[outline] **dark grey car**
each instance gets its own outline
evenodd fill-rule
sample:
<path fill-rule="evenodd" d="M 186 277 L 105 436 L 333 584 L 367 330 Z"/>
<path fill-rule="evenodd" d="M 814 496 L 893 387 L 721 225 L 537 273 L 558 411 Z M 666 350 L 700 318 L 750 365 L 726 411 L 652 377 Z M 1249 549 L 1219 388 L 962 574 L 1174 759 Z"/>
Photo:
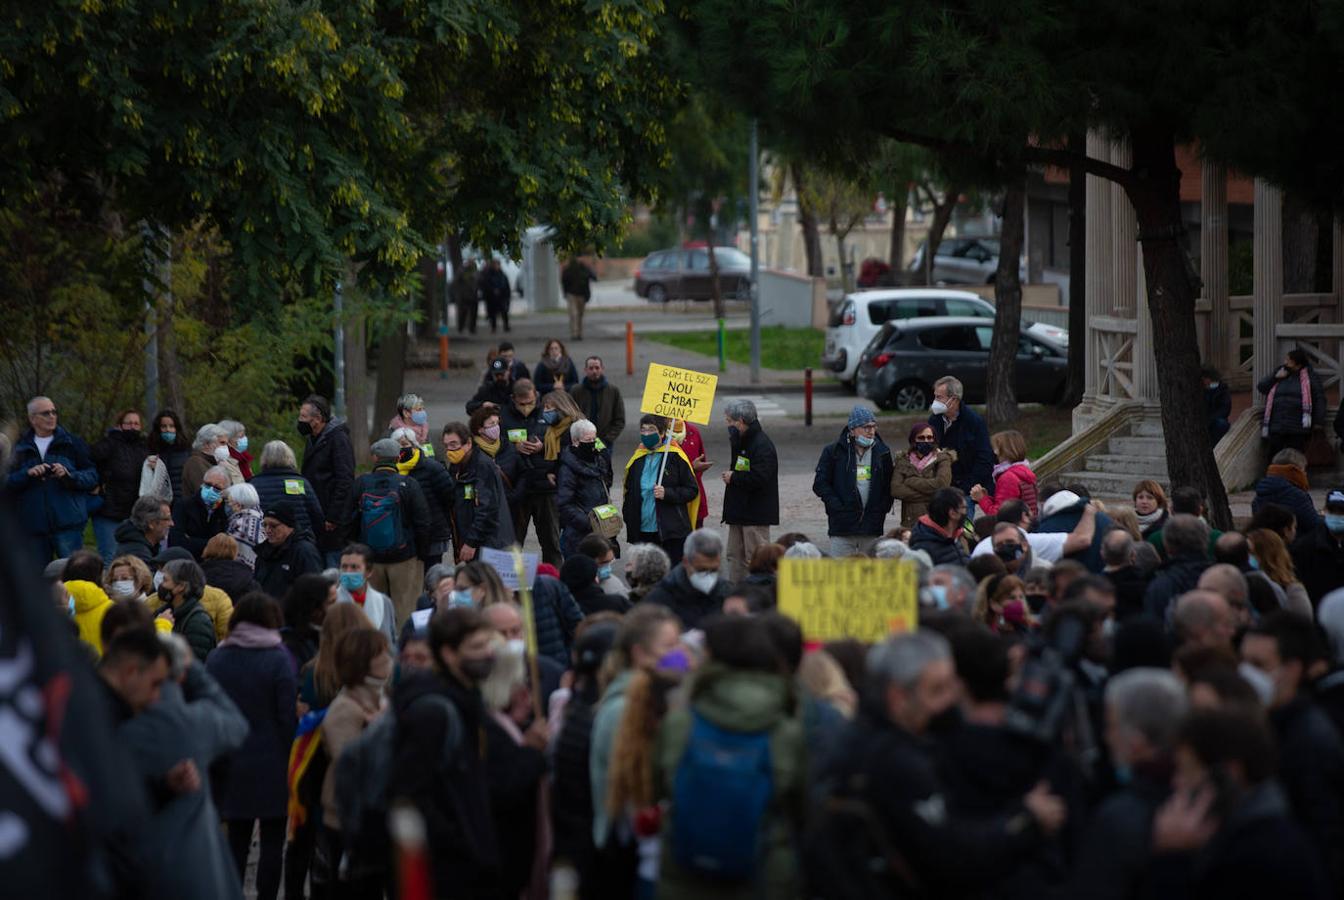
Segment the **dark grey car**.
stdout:
<path fill-rule="evenodd" d="M 947 374 L 956 377 L 964 384 L 966 402 L 977 403 L 985 401 L 992 323 L 983 318 L 961 317 L 944 317 L 888 322 L 864 351 L 856 375 L 857 393 L 874 401 L 881 408 L 913 413 L 927 408 L 932 401 L 934 381 Z M 1016 388 L 1018 402 L 1054 403 L 1062 396 L 1067 375 L 1067 348 L 1024 332 L 1019 337 L 1016 361 Z"/>

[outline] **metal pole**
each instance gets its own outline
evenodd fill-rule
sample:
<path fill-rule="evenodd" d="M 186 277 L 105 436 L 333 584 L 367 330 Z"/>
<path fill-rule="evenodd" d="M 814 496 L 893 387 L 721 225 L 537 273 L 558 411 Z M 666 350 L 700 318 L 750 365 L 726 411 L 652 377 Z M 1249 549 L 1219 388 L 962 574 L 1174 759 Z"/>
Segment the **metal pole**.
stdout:
<path fill-rule="evenodd" d="M 333 414 L 339 416 L 345 416 L 346 398 L 343 308 L 343 293 L 342 284 L 338 279 L 334 288 L 334 355 L 333 359 L 334 379 Z"/>
<path fill-rule="evenodd" d="M 812 427 L 813 411 L 813 371 L 811 367 L 805 368 L 804 375 L 805 427 Z"/>
<path fill-rule="evenodd" d="M 145 315 L 144 330 L 146 337 L 144 365 L 145 377 L 145 398 L 144 421 L 148 427 L 150 416 L 155 415 L 158 409 L 158 325 L 158 289 L 152 274 L 157 263 L 154 247 L 154 231 L 148 223 L 142 223 L 145 274 L 141 282 L 145 295 Z"/>
<path fill-rule="evenodd" d="M 726 372 L 726 336 L 725 331 L 726 327 L 724 317 L 718 318 L 717 333 L 718 368 L 720 372 Z"/>
<path fill-rule="evenodd" d="M 753 118 L 750 131 L 749 188 L 750 203 L 749 207 L 750 225 L 751 329 L 750 344 L 751 370 L 750 375 L 751 383 L 756 384 L 760 382 L 761 349 L 760 336 L 759 257 L 759 231 L 758 227 L 759 209 L 758 134 L 757 121 Z"/>

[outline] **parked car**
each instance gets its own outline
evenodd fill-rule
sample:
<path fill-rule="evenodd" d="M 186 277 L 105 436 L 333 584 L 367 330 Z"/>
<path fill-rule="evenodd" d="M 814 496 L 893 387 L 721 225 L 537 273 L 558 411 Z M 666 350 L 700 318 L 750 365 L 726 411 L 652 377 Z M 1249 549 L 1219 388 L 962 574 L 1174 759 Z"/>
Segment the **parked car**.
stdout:
<path fill-rule="evenodd" d="M 708 247 L 656 251 L 645 258 L 635 273 L 634 286 L 635 293 L 655 303 L 663 303 L 673 299 L 704 300 L 712 299 L 712 280 Z M 750 257 L 733 247 L 713 247 L 718 266 L 721 292 L 726 299 L 748 299 L 750 295 Z"/>
<path fill-rule="evenodd" d="M 936 284 L 992 284 L 997 270 L 1001 244 L 997 238 L 983 237 L 944 238 L 939 244 L 934 259 L 931 281 Z M 911 273 L 919 273 L 923 270 L 926 244 L 920 244 L 907 268 Z M 1020 274 L 1025 283 L 1027 276 L 1026 262 L 1024 258 L 1020 264 Z"/>
<path fill-rule="evenodd" d="M 967 403 L 984 402 L 987 391 L 987 375 L 993 326 L 980 317 L 941 317 L 886 322 L 862 354 L 857 373 L 858 392 L 882 408 L 909 413 L 927 409 L 933 398 L 932 384 L 943 375 L 953 375 L 963 383 Z M 1019 338 L 1016 362 L 1016 389 L 1019 402 L 1055 403 L 1061 396 L 1067 379 L 1067 347 L 1035 336 L 1024 326 Z"/>
<path fill-rule="evenodd" d="M 887 321 L 927 317 L 957 316 L 994 317 L 995 306 L 972 292 L 934 288 L 905 288 L 857 292 L 846 296 L 831 308 L 821 366 L 832 371 L 841 382 L 852 385 L 862 351 Z M 1042 323 L 1024 322 L 1031 334 L 1067 347 L 1068 335 L 1066 330 Z"/>

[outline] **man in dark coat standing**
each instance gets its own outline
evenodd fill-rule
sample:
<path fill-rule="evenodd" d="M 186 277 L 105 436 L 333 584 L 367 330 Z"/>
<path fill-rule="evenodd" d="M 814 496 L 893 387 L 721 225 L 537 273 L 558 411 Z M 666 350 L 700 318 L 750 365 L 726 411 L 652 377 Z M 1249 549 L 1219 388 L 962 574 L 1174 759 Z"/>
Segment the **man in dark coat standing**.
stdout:
<path fill-rule="evenodd" d="M 688 535 L 682 560 L 650 591 L 643 602 L 659 604 L 672 610 L 686 629 L 698 628 L 703 619 L 722 611 L 723 601 L 731 594 L 732 584 L 721 577 L 721 566 L 723 543 L 719 533 L 710 529 L 700 529 Z"/>
<path fill-rule="evenodd" d="M 584 414 L 596 427 L 598 440 L 605 446 L 598 448 L 610 457 L 610 451 L 616 444 L 625 427 L 625 417 L 624 402 L 619 388 L 609 382 L 605 374 L 603 359 L 597 356 L 590 356 L 585 360 L 584 379 L 569 388 L 569 393 Z"/>
<path fill-rule="evenodd" d="M 952 467 L 952 486 L 969 495 L 971 488 L 978 484 L 988 487 L 993 485 L 994 453 L 990 445 L 988 429 L 982 417 L 963 404 L 964 387 L 959 380 L 951 376 L 944 376 L 934 383 L 934 398 L 928 423 L 932 427 L 939 448 L 956 451 L 957 457 Z"/>
<path fill-rule="evenodd" d="M 509 362 L 501 356 L 490 361 L 485 379 L 473 397 L 466 402 L 465 409 L 469 416 L 486 403 L 491 403 L 501 410 L 509 404 L 512 398 L 512 388 L 513 380 Z"/>
<path fill-rule="evenodd" d="M 354 513 L 354 454 L 349 430 L 344 420 L 331 418 L 330 407 L 325 398 L 314 394 L 306 398 L 300 408 L 297 429 L 307 439 L 301 472 L 315 492 L 322 507 L 325 522 L 314 524 L 314 537 L 328 567 L 338 567 L 340 552 L 348 537 Z"/>
<path fill-rule="evenodd" d="M 885 517 L 891 510 L 893 500 L 890 490 L 893 463 L 890 450 L 877 434 L 877 421 L 871 410 L 862 406 L 855 406 L 838 440 L 824 448 L 815 471 L 813 491 L 825 504 L 832 555 L 838 557 L 860 554 L 869 555 L 883 532 Z"/>
<path fill-rule="evenodd" d="M 19 522 L 28 541 L 32 556 L 40 567 L 55 558 L 67 557 L 82 545 L 84 527 L 88 518 L 86 500 L 99 481 L 98 472 L 83 441 L 57 424 L 57 408 L 50 398 L 39 396 L 28 402 L 27 409 L 30 426 L 15 445 L 5 491 L 17 506 Z"/>
<path fill-rule="evenodd" d="M 1145 613 L 1157 622 L 1169 625 L 1172 606 L 1177 597 L 1197 587 L 1201 575 L 1211 564 L 1208 555 L 1208 525 L 1193 515 L 1175 514 L 1169 518 L 1164 529 L 1164 542 L 1169 559 L 1157 571 L 1144 596 Z"/>
<path fill-rule="evenodd" d="M 450 511 L 455 561 L 464 563 L 474 560 L 481 548 L 505 549 L 515 542 L 514 528 L 500 471 L 487 454 L 473 444 L 467 427 L 461 423 L 450 423 L 443 428 L 444 459 L 453 482 Z"/>
<path fill-rule="evenodd" d="M 1325 500 L 1323 521 L 1309 533 L 1299 535 L 1290 549 L 1296 571 L 1313 603 L 1318 603 L 1331 591 L 1344 586 L 1344 486 L 1328 492 Z"/>
<path fill-rule="evenodd" d="M 727 402 L 723 416 L 728 427 L 732 454 L 729 469 L 721 474 L 725 485 L 722 521 L 728 526 L 727 557 L 727 579 L 733 584 L 745 579 L 749 562 L 756 549 L 770 540 L 770 526 L 779 524 L 778 459 L 773 442 L 762 430 L 755 405 L 750 400 L 738 399 Z"/>
<path fill-rule="evenodd" d="M 398 471 L 397 464 L 401 449 L 395 440 L 384 438 L 373 443 L 370 450 L 374 465 L 372 471 L 359 477 L 353 486 L 358 505 L 358 541 L 373 550 L 373 567 L 368 579 L 369 586 L 391 597 L 396 608 L 398 629 L 410 617 L 422 588 L 424 573 L 423 559 L 429 546 L 431 517 L 427 500 L 417 480 Z"/>

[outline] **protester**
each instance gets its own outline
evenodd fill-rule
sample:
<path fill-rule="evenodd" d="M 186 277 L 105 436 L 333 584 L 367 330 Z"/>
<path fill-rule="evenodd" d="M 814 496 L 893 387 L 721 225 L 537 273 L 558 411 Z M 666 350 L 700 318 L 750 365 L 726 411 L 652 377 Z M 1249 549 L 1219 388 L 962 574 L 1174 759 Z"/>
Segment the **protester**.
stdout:
<path fill-rule="evenodd" d="M 413 478 L 419 484 L 428 509 L 428 547 L 421 560 L 425 569 L 449 559 L 453 548 L 453 537 L 450 524 L 454 505 L 454 478 L 450 476 L 446 467 L 424 449 L 430 446 L 421 442 L 413 428 L 402 427 L 393 430 L 390 437 L 400 448 L 396 468 L 399 474 Z"/>
<path fill-rule="evenodd" d="M 280 608 L 273 599 L 258 591 L 240 597 L 230 621 L 228 636 L 210 656 L 206 667 L 248 721 L 249 731 L 244 744 L 224 759 L 217 780 L 217 797 L 240 882 L 244 880 L 255 825 L 259 830 L 260 854 L 255 878 L 258 900 L 274 900 L 280 888 L 286 825 L 287 790 L 286 775 L 290 745 L 296 726 L 297 680 L 289 655 L 282 645 Z"/>
<path fill-rule="evenodd" d="M 1297 576 L 1292 557 L 1282 539 L 1277 533 L 1266 529 L 1249 530 L 1245 536 L 1254 559 L 1251 566 L 1283 591 L 1284 597 L 1282 604 L 1284 608 L 1311 617 L 1312 605 L 1306 589 Z"/>
<path fill-rule="evenodd" d="M 932 425 L 917 422 L 911 429 L 908 438 L 909 448 L 907 452 L 895 455 L 893 462 L 894 469 L 890 487 L 893 498 L 901 501 L 901 525 L 910 528 L 927 512 L 928 503 L 937 489 L 949 487 L 952 481 L 952 467 L 957 458 L 955 451 L 938 448 Z"/>
<path fill-rule="evenodd" d="M 472 606 L 478 610 L 487 606 L 512 600 L 511 592 L 506 588 L 494 568 L 480 561 L 473 561 L 458 567 L 455 574 L 454 587 L 455 595 L 451 602 L 451 606 Z"/>
<path fill-rule="evenodd" d="M 1026 441 L 1020 432 L 1013 430 L 995 432 L 989 439 L 997 461 L 991 472 L 994 480 L 992 494 L 979 484 L 972 488 L 970 494 L 983 514 L 993 516 L 997 513 L 1005 501 L 1016 499 L 1023 501 L 1032 517 L 1036 517 L 1039 507 L 1036 489 L 1036 477 L 1026 460 L 1027 450 Z"/>
<path fill-rule="evenodd" d="M 1211 445 L 1216 446 L 1223 436 L 1230 430 L 1231 410 L 1231 400 L 1230 391 L 1217 369 L 1212 366 L 1206 365 L 1201 368 L 1201 382 L 1203 386 L 1206 414 Z"/>
<path fill-rule="evenodd" d="M 671 568 L 671 562 L 667 553 L 656 544 L 636 544 L 628 547 L 625 554 L 625 580 L 628 585 L 628 598 L 633 605 L 643 600 L 667 575 Z"/>
<path fill-rule="evenodd" d="M 724 419 L 728 428 L 731 452 L 729 467 L 721 476 L 725 485 L 722 521 L 728 527 L 727 550 L 727 577 L 733 584 L 745 578 L 748 562 L 758 546 L 769 542 L 769 527 L 779 524 L 778 460 L 774 444 L 762 429 L 754 403 L 747 399 L 731 400 L 724 407 Z"/>
<path fill-rule="evenodd" d="M 597 428 L 588 419 L 578 419 L 570 425 L 569 444 L 560 452 L 557 476 L 557 508 L 561 527 L 560 544 L 562 554 L 567 558 L 576 553 L 579 542 L 591 533 L 590 516 L 599 516 L 599 508 L 611 508 L 609 490 L 612 479 L 610 455 L 599 452 L 597 446 Z"/>
<path fill-rule="evenodd" d="M 150 593 L 154 591 L 153 576 L 144 560 L 128 554 L 113 558 L 108 566 L 102 582 L 105 591 L 113 602 L 130 600 L 144 602 Z"/>
<path fill-rule="evenodd" d="M 521 457 L 518 480 L 514 485 L 520 496 L 513 516 L 516 540 L 520 546 L 525 543 L 529 523 L 535 523 L 535 529 L 543 560 L 557 567 L 564 559 L 559 547 L 559 527 L 554 485 L 550 478 L 553 466 L 546 458 L 543 436 L 549 433 L 550 426 L 544 421 L 536 390 L 530 380 L 522 379 L 514 382 L 512 401 L 500 411 L 501 426 L 508 440 Z M 556 455 L 559 449 L 559 437 L 557 433 L 555 441 Z"/>
<path fill-rule="evenodd" d="M 972 612 L 978 585 L 962 565 L 954 564 L 937 564 L 932 567 L 928 575 L 928 590 L 937 609 L 944 609 L 969 616 Z"/>
<path fill-rule="evenodd" d="M 201 566 L 207 585 L 220 589 L 235 602 L 247 594 L 261 590 L 260 585 L 255 581 L 253 569 L 238 559 L 239 549 L 237 542 L 229 535 L 220 533 L 211 538 L 202 550 Z"/>
<path fill-rule="evenodd" d="M 496 320 L 502 320 L 503 328 L 506 333 L 510 331 L 509 318 L 509 310 L 512 294 L 512 290 L 499 260 L 492 258 L 487 261 L 478 281 L 480 296 L 484 302 L 491 327 L 491 334 L 496 333 Z"/>
<path fill-rule="evenodd" d="M 599 567 L 590 557 L 579 552 L 567 559 L 561 569 L 560 579 L 569 590 L 583 615 L 587 616 L 602 612 L 611 612 L 623 614 L 630 609 L 630 605 L 623 595 L 607 593 L 599 584 Z"/>
<path fill-rule="evenodd" d="M 699 507 L 694 527 L 701 528 L 708 515 L 708 500 L 703 481 L 703 474 L 715 464 L 707 458 L 702 435 L 697 425 L 682 419 L 672 421 L 671 430 L 672 442 L 683 450 L 692 465 L 699 493 Z"/>
<path fill-rule="evenodd" d="M 521 476 L 522 457 L 511 441 L 501 436 L 500 406 L 488 403 L 472 413 L 468 424 L 472 445 L 493 463 L 500 476 L 503 490 L 503 504 L 509 511 L 510 519 L 508 528 L 503 531 L 509 542 L 516 540 L 513 524 L 515 511 L 519 506 L 525 492 L 526 485 Z M 442 440 L 448 440 L 446 432 Z M 507 395 L 504 403 L 509 402 Z"/>
<path fill-rule="evenodd" d="M 598 570 L 598 583 L 603 592 L 623 600 L 627 598 L 629 591 L 627 586 L 614 570 L 615 554 L 611 541 L 604 537 L 590 534 L 581 540 L 576 549 L 578 554 L 586 555 L 593 560 Z"/>
<path fill-rule="evenodd" d="M 464 405 L 468 416 L 473 416 L 478 410 L 487 405 L 492 405 L 498 409 L 502 409 L 510 403 L 512 395 L 512 386 L 514 382 L 509 366 L 509 362 L 503 356 L 497 356 L 488 363 L 485 379 L 471 399 Z M 522 378 L 529 378 L 524 366 L 522 373 Z"/>
<path fill-rule="evenodd" d="M 185 548 L 199 561 L 208 541 L 228 528 L 228 515 L 224 503 L 224 491 L 229 488 L 228 474 L 222 465 L 215 464 L 200 475 L 197 490 L 189 495 L 184 495 L 174 504 L 172 514 L 173 526 L 168 535 L 169 546 Z M 189 480 L 184 477 L 184 484 Z"/>
<path fill-rule="evenodd" d="M 665 438 L 666 420 L 661 417 L 646 414 L 641 417 L 639 427 L 640 445 L 625 465 L 622 514 L 627 530 L 628 544 L 654 544 L 662 548 L 674 565 L 680 561 L 684 541 L 697 517 L 699 493 L 689 461 L 681 449 Z"/>
<path fill-rule="evenodd" d="M 945 376 L 934 382 L 932 410 L 927 423 L 932 427 L 935 441 L 938 446 L 956 454 L 952 466 L 952 486 L 968 495 L 975 485 L 992 484 L 993 451 L 984 419 L 963 404 L 964 387 L 959 380 L 951 376 Z"/>
<path fill-rule="evenodd" d="M 225 533 L 237 542 L 238 558 L 251 570 L 255 570 L 257 546 L 264 542 L 265 536 L 263 528 L 264 516 L 259 496 L 251 484 L 242 483 L 233 485 L 224 492 L 224 505 L 228 519 Z"/>
<path fill-rule="evenodd" d="M 1344 486 L 1328 492 L 1325 499 L 1323 520 L 1315 529 L 1302 533 L 1299 539 L 1291 544 L 1290 549 L 1296 570 L 1313 603 L 1317 605 L 1329 592 L 1344 586 Z"/>
<path fill-rule="evenodd" d="M 315 488 L 298 470 L 297 462 L 292 450 L 284 441 L 274 440 L 264 446 L 258 462 L 258 470 L 250 482 L 258 497 L 260 510 L 271 509 L 282 503 L 288 503 L 294 512 L 297 529 L 315 536 L 323 532 L 325 517 L 322 504 Z"/>
<path fill-rule="evenodd" d="M 322 558 L 310 532 L 298 530 L 294 505 L 282 503 L 265 511 L 262 530 L 267 540 L 256 549 L 255 579 L 263 590 L 272 597 L 283 597 L 298 577 L 307 574 L 320 573 L 323 569 Z"/>
<path fill-rule="evenodd" d="M 192 437 L 183 426 L 180 417 L 175 411 L 166 409 L 158 412 L 155 416 L 146 442 L 149 453 L 142 468 L 140 493 L 143 497 L 147 492 L 147 483 L 160 485 L 153 492 L 171 503 L 182 497 L 182 475 L 184 467 L 191 454 Z"/>
<path fill-rule="evenodd" d="M 337 597 L 338 603 L 354 603 L 365 613 L 372 628 L 384 634 L 390 647 L 395 646 L 400 622 L 392 598 L 371 586 L 371 576 L 376 566 L 374 552 L 366 545 L 353 543 L 343 549 L 340 556 L 340 570 Z"/>
<path fill-rule="evenodd" d="M 399 472 L 397 465 L 401 447 L 392 439 L 382 439 L 371 445 L 372 471 L 356 478 L 353 491 L 357 501 L 357 541 L 371 550 L 373 566 L 368 575 L 369 583 L 392 598 L 397 611 L 388 644 L 394 645 L 396 630 L 412 613 L 424 574 L 424 558 L 429 552 L 431 519 L 428 502 L 417 480 Z"/>
<path fill-rule="evenodd" d="M 115 531 L 122 521 L 129 517 L 132 508 L 139 495 L 141 472 L 149 453 L 141 427 L 141 414 L 133 408 L 120 412 L 115 426 L 108 429 L 103 437 L 90 449 L 90 458 L 98 470 L 100 505 L 91 516 L 98 553 L 108 560 L 114 556 L 116 544 Z"/>
<path fill-rule="evenodd" d="M 1274 455 L 1284 448 L 1291 448 L 1305 453 L 1308 438 L 1313 430 L 1324 430 L 1329 413 L 1323 387 L 1319 377 L 1310 364 L 1308 354 L 1298 347 L 1288 352 L 1282 366 L 1256 384 L 1257 391 L 1266 396 L 1260 436 L 1268 441 L 1270 454 Z"/>
<path fill-rule="evenodd" d="M 670 609 L 687 628 L 696 628 L 706 617 L 721 612 L 723 601 L 731 590 L 731 583 L 721 577 L 723 542 L 718 532 L 710 529 L 700 529 L 685 537 L 682 560 L 643 598 L 643 602 L 665 606 Z"/>
<path fill-rule="evenodd" d="M 409 429 L 412 433 L 410 440 L 425 456 L 433 457 L 435 452 L 429 437 L 428 415 L 424 401 L 418 394 L 408 393 L 398 398 L 396 415 L 390 420 L 387 428 L 388 436 L 398 440 L 396 433 L 399 429 Z"/>
<path fill-rule="evenodd" d="M 203 572 L 194 561 L 177 559 L 167 562 L 160 571 L 162 575 L 158 589 L 158 600 L 162 606 L 159 615 L 172 621 L 172 632 L 185 637 L 197 659 L 203 662 L 216 645 L 216 628 L 211 616 L 201 604 L 201 597 L 206 585 Z"/>
<path fill-rule="evenodd" d="M 531 379 L 531 373 L 526 363 L 516 358 L 516 352 L 514 344 L 510 341 L 504 340 L 497 345 L 497 350 L 493 351 L 492 360 L 495 355 L 504 360 L 510 379 L 510 383 L 522 379 Z"/>
<path fill-rule="evenodd" d="M 940 488 L 931 498 L 927 514 L 921 516 L 915 524 L 910 543 L 911 549 L 925 551 L 935 565 L 951 563 L 965 565 L 969 560 L 963 535 L 963 522 L 967 512 L 967 502 L 960 490 L 953 488 Z"/>
<path fill-rule="evenodd" d="M 584 379 L 569 387 L 568 391 L 583 415 L 595 425 L 598 439 L 607 450 L 615 447 L 625 427 L 624 401 L 619 389 L 607 379 L 603 360 L 596 355 L 585 358 Z"/>
<path fill-rule="evenodd" d="M 319 650 L 322 628 L 328 611 L 338 598 L 338 585 L 323 574 L 307 574 L 296 579 L 285 596 L 283 606 L 285 624 L 281 631 L 282 643 L 290 655 L 295 672 L 299 672 L 316 656 Z"/>
<path fill-rule="evenodd" d="M 883 531 L 883 523 L 892 506 L 891 486 L 893 467 L 890 450 L 877 434 L 877 419 L 867 407 L 855 406 L 837 441 L 825 447 L 816 467 L 812 490 L 823 502 L 827 516 L 832 556 L 845 556 L 857 553 L 869 555 Z"/>
<path fill-rule="evenodd" d="M 463 563 L 473 561 L 482 548 L 503 549 L 514 543 L 515 533 L 502 474 L 485 450 L 470 438 L 467 426 L 456 422 L 445 425 L 443 433 L 444 458 L 451 480 L 450 503 L 444 510 L 450 516 L 454 561 Z M 496 418 L 495 433 L 498 442 L 498 427 Z M 506 452 L 514 453 L 510 446 Z"/>
<path fill-rule="evenodd" d="M 1132 496 L 1135 512 L 1139 522 L 1143 538 L 1147 539 L 1164 528 L 1170 514 L 1166 492 L 1158 482 L 1148 479 L 1138 481 L 1133 489 Z"/>
<path fill-rule="evenodd" d="M 327 566 L 333 565 L 355 518 L 355 496 L 353 486 L 355 465 L 349 430 L 344 420 L 332 418 L 329 404 L 323 396 L 312 394 L 307 397 L 300 406 L 296 427 L 305 444 L 301 473 L 315 494 L 323 511 L 323 523 L 312 522 L 313 536 Z"/>
<path fill-rule="evenodd" d="M 558 339 L 552 338 L 546 341 L 541 357 L 532 374 L 532 379 L 539 397 L 543 398 L 555 389 L 566 393 L 570 387 L 579 383 L 577 371 L 567 352 L 564 343 Z"/>
<path fill-rule="evenodd" d="M 251 482 L 253 475 L 251 466 L 254 456 L 248 452 L 250 444 L 244 424 L 234 419 L 223 419 L 217 424 L 225 431 L 229 452 L 229 461 L 225 463 L 230 472 L 231 483 L 236 485 L 241 481 Z"/>
<path fill-rule="evenodd" d="M 198 429 L 191 447 L 191 453 L 183 465 L 181 491 L 178 501 L 196 496 L 201 488 L 206 472 L 229 458 L 226 432 L 215 423 L 207 423 Z M 226 472 L 224 488 L 228 487 Z"/>
<path fill-rule="evenodd" d="M 570 259 L 561 272 L 561 283 L 568 311 L 570 335 L 571 340 L 583 340 L 583 312 L 591 297 L 590 281 L 596 281 L 596 274 L 577 256 Z"/>
<path fill-rule="evenodd" d="M 1026 600 L 1025 587 L 1021 579 L 1013 575 L 1004 574 L 987 577 L 979 586 L 972 615 L 973 620 L 985 625 L 994 633 L 1021 634 L 1029 632 L 1033 624 Z"/>
<path fill-rule="evenodd" d="M 1252 514 L 1256 514 L 1267 504 L 1275 504 L 1291 511 L 1296 519 L 1296 526 L 1298 534 L 1305 534 L 1315 529 L 1320 520 L 1314 502 L 1309 493 L 1306 456 L 1302 451 L 1292 448 L 1285 448 L 1274 455 L 1264 477 L 1257 481 L 1254 488 L 1255 496 L 1252 502 Z"/>
<path fill-rule="evenodd" d="M 1091 572 L 1100 573 L 1104 567 L 1101 555 L 1101 543 L 1104 535 L 1110 531 L 1113 523 L 1109 516 L 1095 507 L 1089 500 L 1074 490 L 1066 490 L 1056 483 L 1041 486 L 1041 517 L 1035 528 L 1036 533 L 1072 533 L 1081 529 L 1084 535 L 1090 524 L 1090 542 L 1081 549 L 1071 551 L 1071 558 L 1080 562 Z"/>
<path fill-rule="evenodd" d="M 66 592 L 71 599 L 73 619 L 78 629 L 79 638 L 92 649 L 96 657 L 102 654 L 101 626 L 102 620 L 112 605 L 112 601 L 100 585 L 104 562 L 95 552 L 81 549 L 71 554 L 66 562 L 61 576 Z"/>
<path fill-rule="evenodd" d="M 98 484 L 98 471 L 83 441 L 57 424 L 57 408 L 50 398 L 39 396 L 29 401 L 27 407 L 29 426 L 14 445 L 10 459 L 6 492 L 16 505 L 18 522 L 24 533 L 32 556 L 40 566 L 54 558 L 64 558 L 81 546 L 83 529 L 88 518 L 87 505 L 89 494 Z"/>

